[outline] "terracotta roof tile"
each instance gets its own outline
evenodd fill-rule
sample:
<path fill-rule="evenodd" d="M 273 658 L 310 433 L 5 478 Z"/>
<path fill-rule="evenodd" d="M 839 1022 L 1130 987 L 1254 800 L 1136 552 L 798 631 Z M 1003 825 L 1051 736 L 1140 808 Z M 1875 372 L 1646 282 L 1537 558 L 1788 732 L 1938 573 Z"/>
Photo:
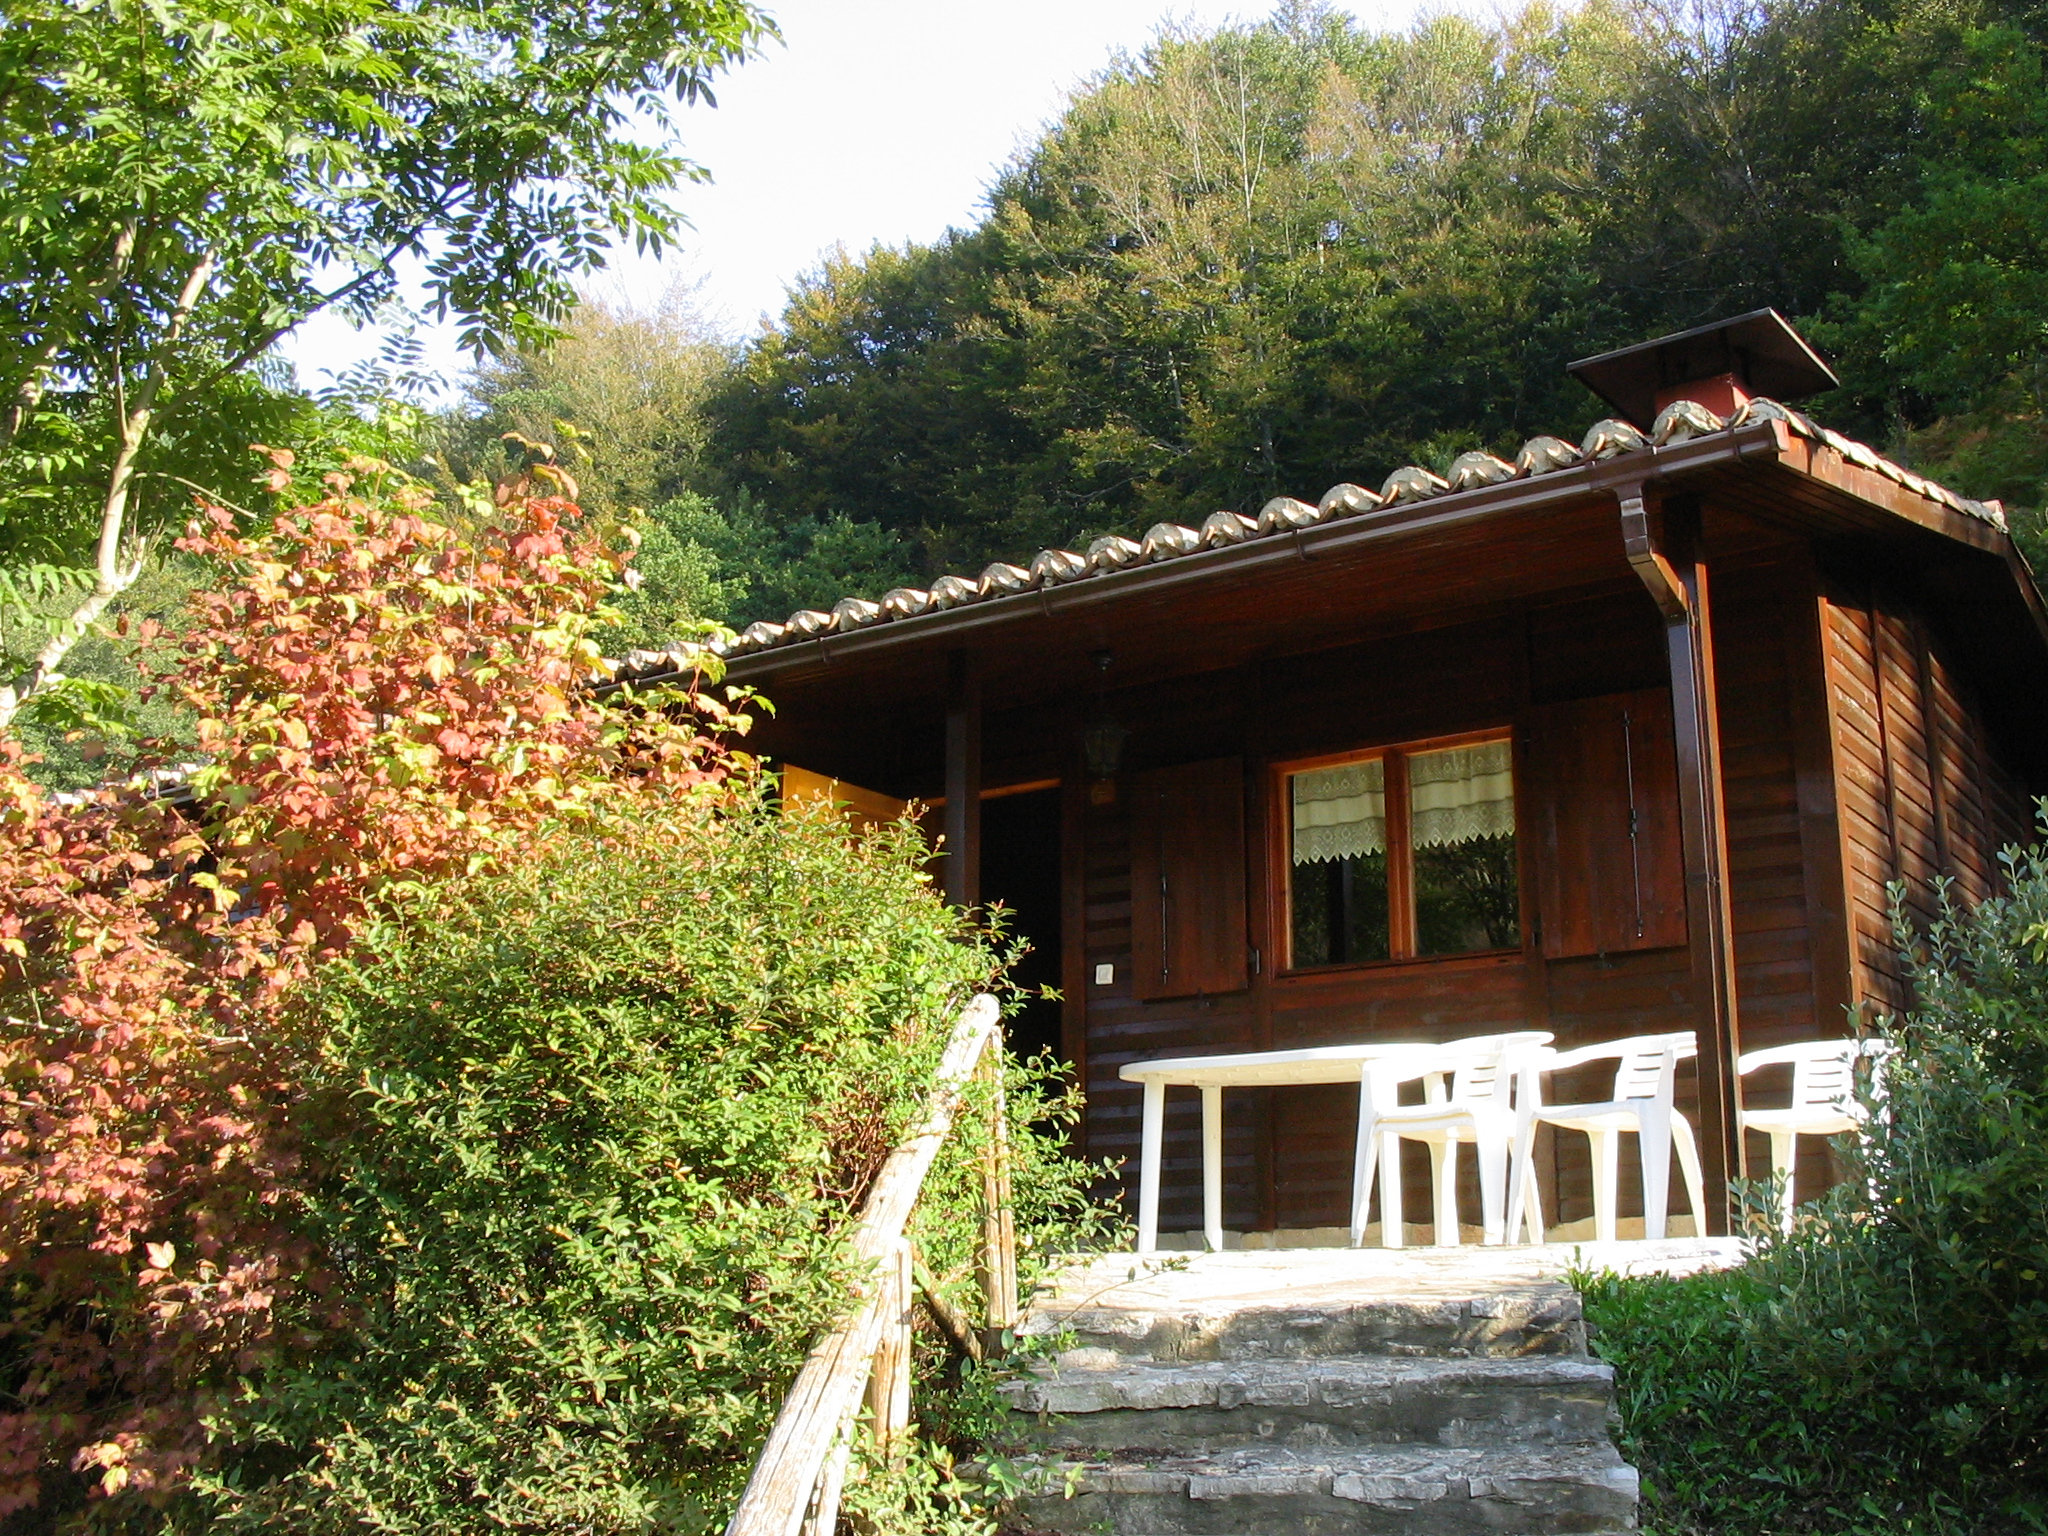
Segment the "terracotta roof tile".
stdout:
<path fill-rule="evenodd" d="M 1267 534 L 1311 526 L 1325 518 L 1325 509 L 1288 497 L 1275 497 L 1262 508 L 1255 525 L 1257 534 Z M 1340 487 L 1340 489 L 1359 489 L 1355 487 Z"/>
<path fill-rule="evenodd" d="M 1784 422 L 1794 435 L 1823 444 L 1851 462 L 1957 512 L 2004 528 L 2004 518 L 1997 506 L 1967 500 L 1776 402 L 1759 397 L 1725 420 L 1696 402 L 1680 401 L 1660 411 L 1649 434 L 1620 418 L 1597 421 L 1578 446 L 1552 436 L 1536 436 L 1522 446 L 1513 463 L 1482 451 L 1463 454 L 1451 465 L 1447 479 L 1419 466 L 1405 466 L 1389 476 L 1380 493 L 1349 483 L 1332 486 L 1315 506 L 1290 497 L 1273 498 L 1254 519 L 1232 511 L 1215 512 L 1197 529 L 1165 521 L 1151 527 L 1140 542 L 1114 534 L 1093 540 L 1084 553 L 1061 549 L 1042 550 L 1023 566 L 998 561 L 975 578 L 942 575 L 928 589 L 896 588 L 876 602 L 849 596 L 829 612 L 803 609 L 780 624 L 758 621 L 713 649 L 735 656 L 836 632 L 844 632 L 1069 582 L 1088 580 L 1144 563 L 1162 562 L 1445 494 L 1554 472 L 1591 460 L 1611 459 L 1771 420 Z M 680 645 L 660 651 L 638 651 L 608 667 L 616 680 L 671 674 L 688 668 L 701 647 Z"/>
<path fill-rule="evenodd" d="M 1394 504 L 1429 498 L 1447 491 L 1451 487 L 1445 479 L 1424 468 L 1412 465 L 1396 469 L 1383 484 L 1380 494 L 1383 504 Z"/>
<path fill-rule="evenodd" d="M 1449 487 L 1455 490 L 1471 489 L 1504 481 L 1516 477 L 1517 467 L 1483 450 L 1461 454 L 1451 465 L 1446 477 Z"/>
<path fill-rule="evenodd" d="M 1327 518 L 1343 517 L 1377 510 L 1383 503 L 1379 495 L 1363 487 L 1348 483 L 1341 483 L 1327 490 L 1318 503 L 1318 510 Z"/>

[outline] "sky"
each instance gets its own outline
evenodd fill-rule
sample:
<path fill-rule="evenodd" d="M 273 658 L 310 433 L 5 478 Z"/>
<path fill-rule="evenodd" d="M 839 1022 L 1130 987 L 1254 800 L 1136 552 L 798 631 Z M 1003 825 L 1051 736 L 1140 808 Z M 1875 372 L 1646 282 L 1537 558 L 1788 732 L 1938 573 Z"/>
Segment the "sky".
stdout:
<path fill-rule="evenodd" d="M 684 113 L 682 149 L 712 173 L 712 184 L 680 188 L 673 200 L 694 225 L 660 264 L 626 259 L 589 285 L 608 298 L 651 309 L 673 285 L 694 285 L 696 307 L 736 339 L 754 334 L 781 306 L 787 287 L 837 244 L 859 253 L 877 242 L 927 241 L 975 222 L 996 172 L 1058 112 L 1068 92 L 1103 68 L 1118 50 L 1137 51 L 1169 19 L 1205 26 L 1269 11 L 1267 3 L 1222 0 L 767 0 L 785 38 L 716 84 L 717 107 Z M 376 350 L 378 340 L 337 317 L 315 317 L 282 347 L 309 388 Z M 1346 8 L 1375 30 L 1406 25 L 1418 0 L 1357 0 Z M 466 365 L 447 331 L 422 331 L 430 364 L 452 378 Z"/>

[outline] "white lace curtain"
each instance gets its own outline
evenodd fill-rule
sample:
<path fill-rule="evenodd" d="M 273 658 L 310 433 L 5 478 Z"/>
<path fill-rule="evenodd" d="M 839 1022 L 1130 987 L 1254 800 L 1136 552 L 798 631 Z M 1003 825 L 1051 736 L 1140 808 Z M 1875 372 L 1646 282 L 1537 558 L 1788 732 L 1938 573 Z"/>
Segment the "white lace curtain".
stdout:
<path fill-rule="evenodd" d="M 1511 744 L 1504 740 L 1469 747 L 1417 754 L 1407 758 L 1412 845 L 1419 848 L 1455 845 L 1483 837 L 1512 835 L 1515 830 Z"/>
<path fill-rule="evenodd" d="M 1384 761 L 1373 759 L 1293 775 L 1293 860 L 1296 865 L 1369 855 L 1386 849 Z"/>
<path fill-rule="evenodd" d="M 1504 740 L 1407 756 L 1412 845 L 1418 847 L 1446 846 L 1515 832 L 1511 744 Z M 1386 849 L 1385 762 L 1379 758 L 1291 775 L 1294 863 L 1298 865 L 1369 855 Z"/>

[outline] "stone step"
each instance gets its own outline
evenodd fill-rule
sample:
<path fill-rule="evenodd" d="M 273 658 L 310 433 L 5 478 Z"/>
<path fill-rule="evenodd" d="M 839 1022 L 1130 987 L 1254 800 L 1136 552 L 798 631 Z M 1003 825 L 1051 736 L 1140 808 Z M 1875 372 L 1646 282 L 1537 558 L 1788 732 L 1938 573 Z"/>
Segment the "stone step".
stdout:
<path fill-rule="evenodd" d="M 1191 1298 L 1138 1296 L 1093 1298 L 1037 1297 L 1019 1331 L 1057 1344 L 1062 1357 L 1077 1351 L 1151 1360 L 1273 1360 L 1327 1356 L 1441 1356 L 1445 1358 L 1513 1358 L 1535 1354 L 1585 1355 L 1585 1323 L 1576 1290 L 1560 1282 L 1538 1282 L 1480 1290 L 1368 1295 L 1333 1287 L 1333 1294 L 1263 1294 L 1241 1298 Z"/>
<path fill-rule="evenodd" d="M 1609 1444 L 1531 1448 L 1346 1449 L 1306 1452 L 1262 1448 L 1216 1455 L 1090 1461 L 1024 1458 L 1008 1468 L 1038 1490 L 1016 1500 L 1015 1513 L 1030 1529 L 1086 1536 L 1250 1536 L 1284 1532 L 1305 1536 L 1584 1536 L 1636 1530 L 1638 1476 Z"/>
<path fill-rule="evenodd" d="M 1423 1443 L 1450 1446 L 1541 1446 L 1606 1441 L 1614 1373 L 1602 1361 L 1566 1356 L 1474 1360 L 1362 1358 L 1293 1359 L 1172 1365 L 1138 1364 L 1113 1355 L 1096 1369 L 1057 1368 L 1006 1382 L 1003 1391 L 1017 1417 L 1019 1443 L 1099 1454 L 1136 1451 L 1205 1455 L 1245 1446 L 1284 1445 L 1297 1450 L 1338 1445 Z"/>

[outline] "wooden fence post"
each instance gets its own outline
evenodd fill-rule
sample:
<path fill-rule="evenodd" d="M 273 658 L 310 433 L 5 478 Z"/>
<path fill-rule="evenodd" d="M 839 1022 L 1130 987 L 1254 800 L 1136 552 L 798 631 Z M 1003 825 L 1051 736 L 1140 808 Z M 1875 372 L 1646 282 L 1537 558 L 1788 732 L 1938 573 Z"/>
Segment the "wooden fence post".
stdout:
<path fill-rule="evenodd" d="M 893 1315 L 885 1313 L 881 1291 L 898 1284 L 907 1260 L 900 1241 L 926 1175 L 952 1125 L 966 1082 L 983 1062 L 990 1037 L 1000 1040 L 1000 1013 L 993 996 L 975 997 L 961 1012 L 934 1077 L 922 1120 L 889 1155 L 875 1179 L 852 1237 L 852 1259 L 874 1268 L 874 1278 L 856 1311 L 815 1345 L 789 1391 L 726 1530 L 726 1536 L 797 1536 L 808 1525 L 816 1536 L 830 1536 L 836 1516 L 847 1425 L 856 1412 L 894 1317 L 899 1327 L 908 1292 Z"/>
<path fill-rule="evenodd" d="M 982 1159 L 983 1174 L 981 1280 L 986 1302 L 985 1354 L 992 1356 L 1002 1351 L 1004 1334 L 1017 1322 L 1017 1273 L 1004 1085 L 1005 1047 L 1000 1030 L 990 1035 L 978 1073 L 989 1083 L 989 1132 Z"/>
<path fill-rule="evenodd" d="M 822 1470 L 801 1529 L 801 1536 L 836 1536 L 839 1509 L 845 1474 L 850 1454 L 850 1444 L 843 1436 L 832 1450 Z"/>
<path fill-rule="evenodd" d="M 884 1327 L 868 1389 L 871 1425 L 877 1451 L 892 1461 L 898 1458 L 911 1421 L 913 1310 L 913 1266 L 909 1239 L 898 1239 L 894 1255 L 884 1259 L 880 1305 L 884 1316 Z"/>

